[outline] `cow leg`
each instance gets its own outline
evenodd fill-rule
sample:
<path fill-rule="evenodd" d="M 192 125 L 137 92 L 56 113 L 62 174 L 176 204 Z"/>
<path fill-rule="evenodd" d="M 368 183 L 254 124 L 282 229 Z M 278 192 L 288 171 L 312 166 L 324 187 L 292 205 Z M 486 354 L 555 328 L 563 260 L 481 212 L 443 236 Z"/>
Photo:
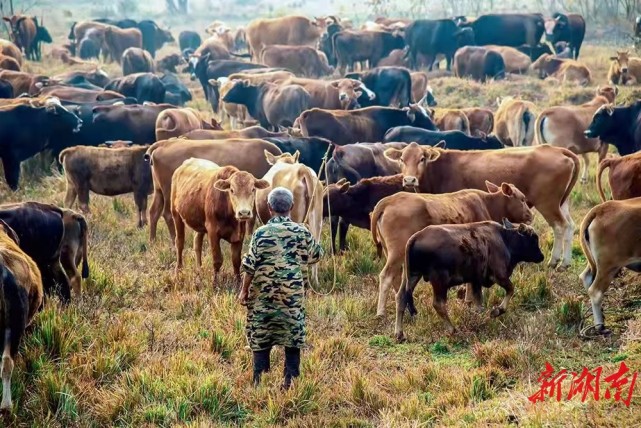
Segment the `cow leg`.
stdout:
<path fill-rule="evenodd" d="M 582 184 L 586 184 L 588 180 L 588 176 L 590 164 L 590 160 L 589 155 L 588 153 L 584 153 L 580 156 L 583 158 L 583 172 L 581 178 L 581 182 Z"/>
<path fill-rule="evenodd" d="M 591 268 L 591 266 L 588 262 L 583 272 L 579 276 L 583 283 L 586 291 L 588 290 L 594 281 L 594 273 Z"/>
<path fill-rule="evenodd" d="M 377 316 L 381 317 L 385 315 L 385 307 L 387 296 L 392 286 L 395 290 L 400 285 L 402 277 L 402 273 L 403 255 L 397 255 L 391 251 L 388 255 L 387 261 L 379 276 L 379 290 L 377 312 Z"/>
<path fill-rule="evenodd" d="M 89 205 L 89 200 L 90 198 L 89 193 L 89 189 L 88 184 L 80 184 L 77 190 L 78 200 L 80 209 L 82 213 L 87 214 L 90 212 Z"/>
<path fill-rule="evenodd" d="M 570 203 L 568 198 L 561 207 L 561 211 L 564 216 L 566 225 L 564 235 L 564 250 L 563 259 L 561 263 L 561 267 L 564 268 L 570 266 L 572 259 L 572 247 L 575 225 L 569 211 L 569 207 Z"/>
<path fill-rule="evenodd" d="M 177 276 L 183 265 L 183 257 L 185 234 L 185 225 L 181 217 L 176 213 L 175 214 L 174 222 L 175 228 L 175 232 L 176 236 L 174 241 L 177 259 L 175 273 Z"/>
<path fill-rule="evenodd" d="M 12 157 L 5 154 L 2 159 L 5 178 L 7 183 L 11 190 L 17 190 L 19 182 L 20 174 L 20 163 Z"/>
<path fill-rule="evenodd" d="M 446 324 L 446 328 L 449 334 L 453 334 L 456 330 L 450 320 L 447 310 L 447 288 L 445 285 L 431 279 L 430 280 L 431 284 L 432 282 L 434 296 L 433 297 L 433 306 L 438 315 L 443 319 Z"/>
<path fill-rule="evenodd" d="M 514 287 L 509 277 L 499 279 L 497 283 L 503 288 L 505 289 L 506 293 L 502 301 L 499 306 L 494 308 L 491 312 L 491 317 L 497 317 L 505 313 L 508 305 L 514 293 Z"/>
<path fill-rule="evenodd" d="M 218 277 L 218 275 L 223 263 L 223 255 L 221 249 L 219 236 L 213 232 L 208 232 L 208 236 L 212 255 L 214 271 L 213 284 L 216 285 Z"/>
<path fill-rule="evenodd" d="M 80 297 L 81 293 L 81 278 L 79 273 L 72 252 L 66 251 L 61 254 L 60 262 L 66 274 L 70 279 L 72 291 L 75 297 Z"/>
<path fill-rule="evenodd" d="M 482 284 L 466 284 L 466 288 L 465 301 L 468 304 L 473 305 L 475 309 L 479 312 L 483 311 L 484 307 L 483 308 L 482 293 Z"/>
<path fill-rule="evenodd" d="M 554 235 L 554 240 L 551 257 L 548 263 L 548 267 L 554 267 L 558 264 L 562 254 L 565 234 L 568 227 L 568 222 L 561 208 L 547 205 L 549 206 L 545 206 L 537 207 L 542 215 L 550 226 L 552 227 Z M 573 227 L 569 227 L 572 231 L 573 234 Z"/>
<path fill-rule="evenodd" d="M 150 240 L 151 242 L 155 241 L 156 237 L 157 226 L 162 210 L 164 203 L 164 198 L 162 193 L 160 189 L 156 188 L 154 191 L 154 195 L 150 209 L 149 215 L 150 217 Z"/>
<path fill-rule="evenodd" d="M 64 204 L 66 208 L 72 208 L 77 196 L 77 192 L 74 185 L 69 181 L 67 181 L 67 185 L 65 199 Z"/>
<path fill-rule="evenodd" d="M 175 229 L 173 219 L 171 212 L 171 207 L 170 200 L 165 200 L 162 212 L 163 217 L 167 225 L 172 243 L 174 242 L 175 238 Z"/>
<path fill-rule="evenodd" d="M 50 266 L 51 271 L 55 282 L 55 289 L 62 302 L 66 304 L 70 301 L 71 297 L 70 285 L 70 281 L 62 267 L 59 259 L 56 259 Z"/>
<path fill-rule="evenodd" d="M 598 161 L 599 163 L 604 160 L 608 152 L 609 144 L 605 143 L 602 142 L 598 150 Z"/>
<path fill-rule="evenodd" d="M 347 249 L 347 242 L 346 242 L 348 230 L 350 225 L 342 218 L 340 218 L 339 221 L 338 225 L 339 243 L 339 247 L 341 252 L 345 252 Z"/>
<path fill-rule="evenodd" d="M 202 267 L 202 250 L 205 233 L 197 232 L 194 238 L 193 247 L 196 257 L 197 266 L 200 268 Z"/>
<path fill-rule="evenodd" d="M 230 244 L 231 248 L 232 265 L 234 273 L 235 280 L 237 284 L 240 284 L 240 280 L 241 278 L 240 273 L 241 259 L 242 247 L 243 241 L 241 241 L 232 243 Z"/>
<path fill-rule="evenodd" d="M 411 280 L 407 286 L 405 286 L 406 279 L 405 278 L 404 266 L 402 274 L 401 285 L 397 294 L 397 295 L 405 290 L 407 293 L 405 300 L 410 315 L 413 317 L 417 315 L 417 310 L 415 306 L 414 293 L 416 287 L 420 281 L 419 280 L 412 282 Z"/>
<path fill-rule="evenodd" d="M 12 355 L 15 356 L 15 352 L 11 352 L 12 343 L 11 338 L 11 330 L 7 328 L 4 332 L 4 348 L 2 358 L 1 373 L 3 389 L 2 397 L 2 401 L 0 405 L 0 410 L 4 412 L 10 412 L 12 408 L 11 383 L 12 374 L 14 367 L 14 363 Z"/>
<path fill-rule="evenodd" d="M 331 243 L 333 251 L 336 252 L 336 238 L 338 227 L 339 221 L 340 223 L 340 218 L 337 216 L 332 216 L 330 219 L 330 227 Z"/>
<path fill-rule="evenodd" d="M 397 340 L 400 341 L 404 340 L 403 325 L 403 316 L 412 292 L 422 277 L 419 275 L 410 275 L 406 284 L 404 283 L 396 294 L 396 311 L 395 334 Z"/>
<path fill-rule="evenodd" d="M 589 288 L 587 292 L 590 298 L 592 307 L 595 327 L 600 334 L 608 334 L 611 332 L 605 328 L 602 304 L 603 297 L 615 275 L 618 270 L 617 268 L 611 269 L 597 268 L 596 276 L 592 284 Z"/>
<path fill-rule="evenodd" d="M 139 192 L 134 192 L 134 198 L 135 204 L 138 210 L 138 227 L 142 229 L 147 222 L 146 210 L 147 212 L 147 195 L 143 192 L 137 191 Z"/>

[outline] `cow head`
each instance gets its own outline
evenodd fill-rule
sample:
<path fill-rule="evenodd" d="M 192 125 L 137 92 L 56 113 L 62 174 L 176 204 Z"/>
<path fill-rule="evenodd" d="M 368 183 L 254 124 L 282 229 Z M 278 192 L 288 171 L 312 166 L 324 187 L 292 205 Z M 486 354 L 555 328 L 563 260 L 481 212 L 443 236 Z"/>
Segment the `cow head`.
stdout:
<path fill-rule="evenodd" d="M 507 219 L 503 219 L 503 229 L 502 233 L 505 242 L 509 250 L 512 260 L 519 261 L 537 263 L 543 262 L 544 256 L 540 248 L 538 235 L 532 227 L 522 224 L 515 226 Z"/>
<path fill-rule="evenodd" d="M 497 211 L 494 212 L 499 212 L 506 216 L 511 221 L 530 224 L 533 219 L 533 215 L 528 205 L 525 195 L 514 185 L 507 183 L 502 183 L 500 187 L 489 181 L 485 181 L 488 192 L 493 196 L 492 200 L 488 205 L 488 209 Z"/>
<path fill-rule="evenodd" d="M 628 73 L 629 67 L 629 60 L 630 58 L 629 51 L 617 51 L 617 55 L 610 58 L 612 62 L 615 62 L 619 69 L 622 74 L 625 75 Z"/>
<path fill-rule="evenodd" d="M 205 55 L 195 54 L 189 55 L 188 65 L 188 69 L 191 74 L 189 78 L 193 81 L 197 79 L 201 75 L 206 74 L 206 70 L 209 62 L 210 54 L 208 51 Z"/>
<path fill-rule="evenodd" d="M 531 68 L 539 72 L 539 77 L 543 79 L 547 77 L 552 73 L 550 68 L 554 58 L 552 54 L 542 54 L 536 61 L 532 63 Z"/>
<path fill-rule="evenodd" d="M 476 134 L 486 145 L 486 149 L 501 149 L 505 147 L 503 143 L 501 142 L 499 138 L 492 134 L 488 135 L 481 131 L 477 131 Z"/>
<path fill-rule="evenodd" d="M 54 97 L 51 97 L 45 100 L 44 105 L 47 114 L 51 119 L 53 130 L 59 132 L 67 132 L 70 130 L 74 133 L 79 132 L 83 122 L 80 118 L 63 106 L 58 98 Z"/>
<path fill-rule="evenodd" d="M 267 163 L 271 165 L 274 165 L 278 163 L 285 164 L 294 164 L 298 162 L 300 154 L 301 153 L 297 150 L 293 155 L 289 153 L 284 153 L 280 155 L 275 155 L 270 152 L 266 150 L 264 152 Z"/>
<path fill-rule="evenodd" d="M 40 24 L 43 24 L 41 23 L 39 24 L 37 19 L 38 18 L 34 17 L 32 18 L 36 25 L 36 33 L 35 42 L 52 43 L 52 38 L 47 28 Z"/>
<path fill-rule="evenodd" d="M 352 79 L 340 79 L 330 83 L 330 85 L 338 90 L 338 94 L 339 100 L 343 109 L 347 110 L 359 108 L 358 99 L 365 91 L 371 99 L 375 98 L 375 94 L 371 91 L 360 81 Z"/>
<path fill-rule="evenodd" d="M 247 101 L 248 94 L 251 90 L 256 89 L 256 86 L 252 85 L 249 80 L 237 80 L 221 100 L 228 103 L 245 104 Z"/>
<path fill-rule="evenodd" d="M 427 109 L 422 106 L 418 104 L 411 104 L 410 106 L 402 109 L 406 114 L 412 126 L 429 130 L 434 131 L 438 130 L 435 125 Z"/>
<path fill-rule="evenodd" d="M 214 184 L 214 188 L 222 192 L 227 192 L 228 194 L 235 217 L 239 221 L 247 221 L 252 219 L 254 215 L 254 210 L 256 190 L 266 189 L 271 185 L 268 181 L 261 179 L 256 179 L 252 174 L 242 171 L 236 171 L 228 179 L 219 179 Z"/>
<path fill-rule="evenodd" d="M 329 25 L 333 23 L 335 23 L 331 18 L 325 17 L 314 17 L 314 18 L 311 22 L 312 26 L 316 27 L 321 30 L 323 30 Z"/>
<path fill-rule="evenodd" d="M 609 104 L 613 104 L 615 101 L 615 99 L 618 94 L 618 87 L 614 86 L 614 87 L 607 85 L 602 87 L 598 85 L 596 92 L 596 96 L 601 96 L 607 99 Z"/>
<path fill-rule="evenodd" d="M 403 183 L 404 187 L 413 188 L 420 188 L 420 184 L 425 176 L 430 163 L 437 161 L 443 152 L 443 150 L 437 147 L 421 146 L 413 142 L 402 149 L 398 149 L 392 148 L 385 150 L 384 155 L 389 159 L 395 161 L 399 161 L 401 165 L 401 172 L 403 175 Z"/>
<path fill-rule="evenodd" d="M 169 30 L 162 29 L 158 27 L 156 28 L 155 37 L 155 45 L 157 49 L 160 49 L 166 43 L 171 43 L 175 42 L 175 40 L 173 36 Z"/>
<path fill-rule="evenodd" d="M 641 34 L 641 16 L 637 16 L 634 26 L 634 32 L 635 36 L 640 36 Z"/>
<path fill-rule="evenodd" d="M 554 44 L 555 43 L 560 40 L 568 37 L 570 30 L 571 32 L 568 16 L 564 14 L 560 13 L 556 13 L 553 15 L 553 19 L 546 20 L 545 24 L 546 40 Z"/>
<path fill-rule="evenodd" d="M 620 126 L 625 126 L 625 124 L 618 124 L 614 117 L 615 109 L 613 105 L 608 104 L 602 106 L 596 111 L 588 128 L 584 131 L 584 135 L 588 138 L 601 138 L 603 141 L 608 135 L 615 134 Z"/>
<path fill-rule="evenodd" d="M 466 46 L 473 46 L 476 44 L 475 39 L 475 34 L 473 29 L 469 27 L 463 27 L 456 31 L 453 35 L 456 41 L 459 48 Z"/>
<path fill-rule="evenodd" d="M 353 206 L 351 201 L 347 194 L 347 193 L 350 188 L 350 183 L 345 178 L 341 178 L 338 182 L 326 186 L 323 191 L 323 216 L 325 217 L 329 216 L 329 212 L 336 213 L 343 212 Z"/>

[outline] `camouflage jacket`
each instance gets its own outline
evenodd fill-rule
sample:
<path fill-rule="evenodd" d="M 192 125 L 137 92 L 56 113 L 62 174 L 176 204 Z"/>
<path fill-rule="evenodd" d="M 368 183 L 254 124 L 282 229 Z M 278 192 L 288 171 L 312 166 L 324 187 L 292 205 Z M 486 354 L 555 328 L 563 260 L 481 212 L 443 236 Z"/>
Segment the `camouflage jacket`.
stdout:
<path fill-rule="evenodd" d="M 304 265 L 316 263 L 323 256 L 323 251 L 319 243 L 315 242 L 310 232 L 303 226 L 286 217 L 277 216 L 268 221 L 266 225 L 258 228 L 252 237 L 248 253 L 243 257 L 242 270 L 246 273 L 254 276 L 248 298 L 248 313 L 246 331 L 250 346 L 255 351 L 265 349 L 275 345 L 290 347 L 302 347 L 305 339 L 305 316 L 303 304 L 304 292 L 304 279 L 302 269 Z"/>

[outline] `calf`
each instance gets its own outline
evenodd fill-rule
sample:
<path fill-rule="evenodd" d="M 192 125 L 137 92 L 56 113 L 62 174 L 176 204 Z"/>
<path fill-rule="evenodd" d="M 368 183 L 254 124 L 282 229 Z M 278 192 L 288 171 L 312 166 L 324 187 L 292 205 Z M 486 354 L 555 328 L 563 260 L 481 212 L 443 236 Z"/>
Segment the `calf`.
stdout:
<path fill-rule="evenodd" d="M 462 225 L 429 226 L 413 235 L 407 242 L 406 255 L 406 280 L 403 288 L 397 294 L 396 325 L 395 330 L 396 337 L 400 342 L 404 337 L 402 322 L 405 309 L 408 305 L 414 312 L 412 292 L 422 277 L 433 285 L 433 306 L 439 316 L 445 321 L 447 329 L 450 334 L 455 331 L 447 312 L 447 292 L 449 288 L 465 283 L 471 283 L 472 298 L 477 308 L 482 309 L 482 287 L 491 287 L 495 282 L 505 290 L 505 295 L 500 305 L 491 311 L 491 316 L 496 317 L 505 313 L 514 292 L 514 285 L 510 278 L 517 265 L 522 262 L 540 263 L 545 259 L 539 247 L 539 238 L 533 228 L 525 225 L 514 226 L 505 219 L 503 225 L 490 221 L 486 221 Z"/>
<path fill-rule="evenodd" d="M 532 61 L 529 56 L 512 47 L 504 46 L 488 45 L 490 46 L 485 46 L 485 48 L 499 53 L 503 59 L 505 66 L 505 71 L 509 73 L 524 74 L 527 72 L 532 63 Z"/>
<path fill-rule="evenodd" d="M 456 51 L 454 58 L 454 72 L 456 76 L 461 78 L 470 77 L 475 80 L 485 83 L 489 79 L 504 79 L 506 68 L 502 55 L 497 52 L 481 47 L 466 46 Z"/>
<path fill-rule="evenodd" d="M 244 105 L 252 117 L 259 121 L 260 125 L 266 128 L 271 128 L 276 131 L 279 126 L 292 126 L 297 117 L 303 112 L 308 109 L 311 103 L 311 96 L 305 89 L 297 85 L 288 85 L 282 86 L 272 83 L 265 82 L 255 86 L 245 80 L 235 83 L 223 99 L 224 102 L 230 102 Z"/>
<path fill-rule="evenodd" d="M 504 146 L 498 138 L 492 135 L 477 137 L 471 137 L 459 131 L 430 131 L 409 126 L 403 126 L 390 129 L 386 134 L 384 140 L 386 142 L 404 142 L 408 143 L 415 142 L 421 145 L 437 146 L 440 143 L 444 143 L 442 148 L 458 150 L 487 150 L 504 148 Z"/>
<path fill-rule="evenodd" d="M 25 330 L 32 322 L 43 302 L 43 285 L 41 275 L 37 265 L 19 246 L 19 236 L 4 222 L 0 220 L 0 288 L 2 292 L 0 296 L 0 329 L 2 333 L 0 337 L 0 345 L 2 350 L 2 358 L 0 369 L 2 380 L 2 400 L 0 404 L 0 410 L 4 412 L 11 412 L 12 408 L 11 380 L 14 364 Z"/>
<path fill-rule="evenodd" d="M 104 32 L 104 38 L 105 46 L 109 54 L 114 61 L 121 63 L 124 52 L 130 47 L 143 48 L 142 34 L 139 29 L 133 28 L 122 29 L 114 26 L 107 26 Z"/>
<path fill-rule="evenodd" d="M 575 82 L 583 86 L 590 84 L 591 80 L 591 72 L 585 65 L 577 61 L 569 59 L 556 58 L 549 54 L 545 54 L 538 58 L 532 65 L 532 69 L 538 72 L 541 79 L 552 77 L 557 79 L 562 82 Z"/>
<path fill-rule="evenodd" d="M 489 134 L 493 131 L 494 125 L 494 113 L 488 109 L 471 107 L 473 108 L 464 108 L 460 110 L 468 117 L 470 125 L 470 134 L 473 136 L 481 136 Z"/>
<path fill-rule="evenodd" d="M 19 63 L 13 57 L 2 55 L 0 53 L 0 69 L 6 70 L 21 71 L 21 67 Z"/>
<path fill-rule="evenodd" d="M 600 107 L 595 113 L 588 127 L 584 133 L 587 138 L 599 138 L 602 142 L 614 145 L 617 149 L 620 155 L 625 156 L 641 150 L 641 101 L 637 101 L 628 106 L 614 107 L 608 104 Z"/>
<path fill-rule="evenodd" d="M 604 295 L 614 278 L 621 268 L 626 267 L 636 272 L 641 272 L 641 235 L 638 230 L 641 222 L 641 197 L 622 201 L 608 201 L 591 209 L 583 220 L 580 230 L 581 246 L 588 262 L 587 266 L 580 276 L 591 300 L 594 323 L 597 333 L 606 335 L 611 332 L 605 328 L 602 304 Z"/>
<path fill-rule="evenodd" d="M 153 73 L 155 70 L 155 63 L 150 53 L 138 47 L 130 47 L 123 52 L 121 61 L 122 65 L 123 75 L 125 76 L 136 73 Z"/>
<path fill-rule="evenodd" d="M 196 129 L 217 130 L 223 130 L 218 122 L 212 118 L 210 122 L 203 119 L 199 111 L 191 108 L 169 108 L 159 113 L 156 120 L 155 129 L 156 141 L 165 140 L 169 139 L 173 137 L 178 137 L 189 132 Z"/>
<path fill-rule="evenodd" d="M 523 100 L 515 99 L 511 97 L 505 97 L 496 101 L 499 107 L 495 115 L 494 132 L 499 139 L 504 145 L 516 147 L 532 145 L 535 133 L 536 107 L 532 102 Z"/>
<path fill-rule="evenodd" d="M 607 158 L 601 161 L 599 165 L 596 179 L 597 187 L 601 200 L 604 203 L 607 199 L 602 187 L 601 178 L 604 171 L 609 168 L 610 170 L 608 180 L 610 187 L 613 200 L 620 200 L 641 197 L 641 152 L 617 158 Z"/>
<path fill-rule="evenodd" d="M 413 98 L 412 87 L 412 79 L 409 70 L 402 67 L 378 67 L 364 72 L 356 73 L 349 73 L 344 77 L 362 81 L 376 96 L 372 97 L 370 93 L 364 94 L 359 98 L 359 103 L 362 107 L 375 106 L 408 107 L 411 103 Z"/>
<path fill-rule="evenodd" d="M 165 56 L 156 62 L 156 68 L 158 72 L 164 72 L 177 73 L 177 67 L 185 62 L 181 55 L 177 53 L 173 53 Z"/>
<path fill-rule="evenodd" d="M 560 263 L 560 267 L 567 267 L 571 261 L 573 222 L 569 212 L 569 196 L 578 178 L 580 166 L 578 157 L 567 149 L 545 146 L 526 147 L 487 151 L 450 151 L 414 144 L 410 144 L 402 150 L 389 149 L 384 153 L 393 160 L 402 160 L 401 166 L 405 179 L 405 186 L 416 186 L 419 191 L 427 193 L 444 193 L 457 191 L 463 189 L 483 189 L 486 181 L 511 183 L 524 193 L 530 206 L 534 206 L 553 229 L 554 233 L 554 243 L 549 265 L 553 267 Z"/>
<path fill-rule="evenodd" d="M 67 192 L 65 198 L 65 206 L 70 208 L 78 197 L 80 210 L 85 213 L 89 213 L 89 192 L 107 196 L 114 196 L 133 192 L 136 206 L 138 210 L 138 227 L 143 227 L 147 222 L 147 198 L 152 188 L 152 181 L 149 165 L 143 160 L 147 149 L 146 145 L 122 148 L 107 148 L 83 146 L 75 146 L 62 151 L 59 156 L 59 161 L 64 167 L 67 183 Z"/>
<path fill-rule="evenodd" d="M 630 56 L 629 51 L 617 51 L 617 55 L 610 58 L 611 62 L 608 74 L 608 80 L 611 85 L 621 84 L 626 85 L 633 85 L 641 82 L 641 58 Z"/>
<path fill-rule="evenodd" d="M 383 199 L 377 204 L 372 212 L 370 229 L 379 256 L 384 252 L 387 260 L 379 276 L 380 280 L 377 312 L 378 316 L 384 316 L 386 299 L 391 286 L 398 291 L 402 276 L 406 245 L 410 237 L 415 233 L 430 225 L 447 224 L 460 224 L 488 220 L 500 220 L 504 217 L 516 222 L 530 222 L 533 217 L 524 194 L 513 185 L 504 183 L 499 187 L 486 180 L 485 184 L 489 192 L 468 189 L 452 193 L 435 195 L 429 194 L 399 193 Z"/>
<path fill-rule="evenodd" d="M 590 160 L 589 153 L 595 152 L 599 153 L 599 162 L 604 159 L 608 149 L 608 145 L 597 138 L 587 138 L 584 133 L 597 110 L 607 104 L 614 103 L 618 90 L 609 86 L 597 88 L 595 96 L 592 100 L 579 106 L 559 106 L 546 109 L 540 113 L 534 126 L 537 144 L 549 144 L 553 146 L 566 148 L 583 157 L 584 166 L 581 180 L 582 184 L 587 182 Z"/>
<path fill-rule="evenodd" d="M 163 102 L 165 98 L 166 90 L 160 78 L 152 73 L 135 73 L 130 75 L 114 79 L 105 86 L 105 90 L 110 90 L 118 92 L 127 97 L 132 97 L 137 99 L 138 103 L 151 102 L 159 104 Z"/>
<path fill-rule="evenodd" d="M 323 216 L 340 217 L 339 230 L 339 250 L 343 253 L 347 248 L 347 233 L 350 225 L 369 230 L 370 226 L 370 213 L 381 199 L 399 192 L 403 191 L 403 179 L 401 174 L 391 176 L 367 178 L 361 180 L 353 186 L 343 178 L 338 183 L 330 184 L 325 188 L 323 202 Z M 336 252 L 335 241 L 335 228 L 332 235 L 332 246 Z"/>
<path fill-rule="evenodd" d="M 470 126 L 468 117 L 459 109 L 452 109 L 438 108 L 432 110 L 432 117 L 437 128 L 442 131 L 459 131 L 470 136 Z"/>
<path fill-rule="evenodd" d="M 220 246 L 220 239 L 230 242 L 232 255 L 232 264 L 235 276 L 239 279 L 242 246 L 245 235 L 248 229 L 247 223 L 254 219 L 255 191 L 269 187 L 268 181 L 257 179 L 251 174 L 230 166 L 221 167 L 209 160 L 190 158 L 177 168 L 173 175 L 171 190 L 171 213 L 174 221 L 176 233 L 176 241 L 175 245 L 177 257 L 176 274 L 182 269 L 185 234 L 185 223 L 197 233 L 194 247 L 198 266 L 202 267 L 202 245 L 205 233 L 207 234 L 212 252 L 214 271 L 214 285 L 216 284 L 218 275 L 223 263 L 223 256 Z"/>
<path fill-rule="evenodd" d="M 86 279 L 89 275 L 88 256 L 88 228 L 86 220 L 82 215 L 64 208 L 63 213 L 64 232 L 62 240 L 60 260 L 63 268 L 70 279 L 71 287 L 75 297 L 80 297 L 82 290 L 82 278 Z M 82 274 L 79 273 L 77 267 L 82 261 Z"/>

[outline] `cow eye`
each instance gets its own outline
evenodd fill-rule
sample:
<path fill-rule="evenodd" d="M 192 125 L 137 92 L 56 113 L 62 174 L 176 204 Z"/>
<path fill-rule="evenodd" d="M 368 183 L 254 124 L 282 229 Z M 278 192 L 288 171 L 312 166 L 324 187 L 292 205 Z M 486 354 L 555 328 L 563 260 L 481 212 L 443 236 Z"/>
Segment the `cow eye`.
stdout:
<path fill-rule="evenodd" d="M 426 158 L 424 157 L 422 157 L 420 161 L 421 163 L 426 161 Z"/>
<path fill-rule="evenodd" d="M 233 194 L 234 194 L 234 192 L 233 188 L 230 188 L 230 193 Z"/>

